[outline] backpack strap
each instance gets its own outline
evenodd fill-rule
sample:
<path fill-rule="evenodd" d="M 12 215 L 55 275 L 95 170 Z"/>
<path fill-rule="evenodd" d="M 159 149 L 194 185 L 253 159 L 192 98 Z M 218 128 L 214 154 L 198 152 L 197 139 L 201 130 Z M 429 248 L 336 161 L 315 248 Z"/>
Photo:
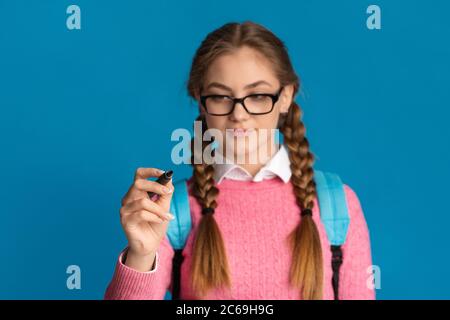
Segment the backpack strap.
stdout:
<path fill-rule="evenodd" d="M 189 198 L 187 181 L 185 178 L 174 182 L 174 186 L 175 190 L 171 200 L 170 211 L 175 217 L 175 219 L 169 222 L 167 233 L 168 238 L 174 250 L 172 273 L 172 293 L 168 290 L 165 296 L 165 300 L 178 300 L 180 291 L 180 271 L 183 260 L 182 252 L 184 247 L 192 225 L 189 202 Z"/>
<path fill-rule="evenodd" d="M 174 186 L 175 190 L 172 199 L 170 207 L 170 212 L 176 216 L 174 220 L 170 221 L 167 232 L 168 237 L 174 249 L 183 249 L 192 226 L 188 193 L 187 179 L 182 179 L 174 182 Z"/>
<path fill-rule="evenodd" d="M 339 300 L 338 287 L 339 289 L 339 271 L 343 261 L 343 256 L 341 247 L 345 242 L 347 236 L 350 219 L 345 194 L 344 186 L 338 175 L 331 173 L 314 170 L 314 180 L 315 180 L 321 219 L 324 226 L 331 246 L 332 258 L 332 271 L 333 269 L 332 283 L 335 300 Z"/>

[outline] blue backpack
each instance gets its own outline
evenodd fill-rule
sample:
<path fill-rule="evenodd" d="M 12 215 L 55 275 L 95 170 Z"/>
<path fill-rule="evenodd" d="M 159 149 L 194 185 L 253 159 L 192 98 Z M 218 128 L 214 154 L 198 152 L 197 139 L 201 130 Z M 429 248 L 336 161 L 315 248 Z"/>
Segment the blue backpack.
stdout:
<path fill-rule="evenodd" d="M 334 294 L 334 299 L 339 300 L 338 292 L 339 280 L 339 270 L 342 263 L 342 252 L 341 247 L 345 242 L 350 221 L 344 189 L 343 184 L 338 175 L 331 173 L 314 170 L 314 178 L 316 185 L 321 220 L 324 226 L 331 246 L 332 256 L 332 271 L 333 269 L 332 283 Z M 174 183 L 175 191 L 173 195 L 170 208 L 170 212 L 175 215 L 175 219 L 170 222 L 167 231 L 167 235 L 175 253 L 173 260 L 172 277 L 172 292 L 168 289 L 165 295 L 165 300 L 178 300 L 180 287 L 180 269 L 183 258 L 182 251 L 184 247 L 191 228 L 191 218 L 188 194 L 187 180 L 183 179 Z"/>

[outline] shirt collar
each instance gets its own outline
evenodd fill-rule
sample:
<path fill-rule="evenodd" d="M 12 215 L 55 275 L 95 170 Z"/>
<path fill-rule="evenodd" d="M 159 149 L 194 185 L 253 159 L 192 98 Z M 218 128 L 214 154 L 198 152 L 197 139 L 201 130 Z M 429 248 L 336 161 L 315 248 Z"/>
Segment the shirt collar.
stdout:
<path fill-rule="evenodd" d="M 222 164 L 214 164 L 214 180 L 218 185 L 224 178 L 236 180 L 252 181 L 257 182 L 267 179 L 273 178 L 278 176 L 280 178 L 286 183 L 290 180 L 291 174 L 289 154 L 283 143 L 277 152 L 273 156 L 258 172 L 254 177 L 243 168 L 236 164 L 230 164 L 226 163 Z"/>

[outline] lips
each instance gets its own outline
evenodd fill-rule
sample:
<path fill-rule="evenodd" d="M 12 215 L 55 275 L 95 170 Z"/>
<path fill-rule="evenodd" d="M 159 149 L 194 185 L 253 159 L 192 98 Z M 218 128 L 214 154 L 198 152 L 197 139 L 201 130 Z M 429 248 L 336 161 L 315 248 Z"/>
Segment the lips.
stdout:
<path fill-rule="evenodd" d="M 235 137 L 243 137 L 248 136 L 255 130 L 252 128 L 229 128 L 231 129 L 227 129 L 227 133 L 228 133 Z"/>

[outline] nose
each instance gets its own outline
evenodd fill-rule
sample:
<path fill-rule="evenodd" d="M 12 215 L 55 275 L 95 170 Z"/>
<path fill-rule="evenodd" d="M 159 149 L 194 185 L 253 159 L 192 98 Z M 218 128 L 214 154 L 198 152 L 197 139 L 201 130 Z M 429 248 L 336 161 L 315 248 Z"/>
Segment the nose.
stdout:
<path fill-rule="evenodd" d="M 242 104 L 242 103 L 237 102 L 235 106 L 233 111 L 230 116 L 231 116 L 232 119 L 236 121 L 242 121 L 246 120 L 250 116 L 247 112 Z"/>

